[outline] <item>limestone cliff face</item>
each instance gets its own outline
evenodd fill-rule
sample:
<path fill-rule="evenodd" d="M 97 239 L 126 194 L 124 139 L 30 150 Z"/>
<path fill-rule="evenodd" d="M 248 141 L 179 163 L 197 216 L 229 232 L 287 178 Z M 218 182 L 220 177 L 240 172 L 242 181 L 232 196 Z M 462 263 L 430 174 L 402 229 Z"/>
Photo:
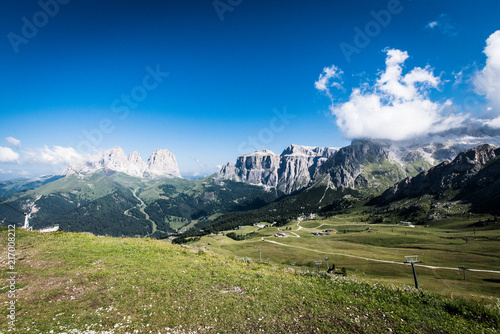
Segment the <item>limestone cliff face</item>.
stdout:
<path fill-rule="evenodd" d="M 254 153 L 241 156 L 237 158 L 236 164 L 230 163 L 222 167 L 217 176 L 220 179 L 230 179 L 235 181 L 246 182 L 276 188 L 288 194 L 308 186 L 317 168 L 329 158 L 334 155 L 337 149 L 333 148 L 321 148 L 293 145 L 289 145 L 280 156 L 268 150 L 261 150 Z"/>
<path fill-rule="evenodd" d="M 272 187 L 276 187 L 278 182 L 278 170 L 280 157 L 271 151 L 267 150 L 261 150 L 251 154 L 243 155 L 237 158 L 236 164 L 230 163 L 222 167 L 218 174 L 218 179 L 227 179 Z"/>
<path fill-rule="evenodd" d="M 288 194 L 301 189 L 309 185 L 314 177 L 314 175 L 320 166 L 326 162 L 330 158 L 334 156 L 338 149 L 334 148 L 325 148 L 291 145 L 282 152 L 280 162 L 278 186 L 279 189 Z"/>

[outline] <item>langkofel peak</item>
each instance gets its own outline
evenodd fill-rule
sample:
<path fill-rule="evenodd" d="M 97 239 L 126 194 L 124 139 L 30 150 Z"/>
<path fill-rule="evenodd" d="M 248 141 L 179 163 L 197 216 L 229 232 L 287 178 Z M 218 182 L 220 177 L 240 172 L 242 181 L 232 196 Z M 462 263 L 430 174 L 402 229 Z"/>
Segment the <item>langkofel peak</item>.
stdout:
<path fill-rule="evenodd" d="M 114 172 L 120 172 L 134 177 L 155 179 L 174 178 L 182 178 L 175 157 L 168 149 L 159 149 L 154 151 L 145 163 L 138 152 L 133 152 L 127 157 L 121 147 L 116 146 L 99 154 L 92 156 L 86 160 L 76 163 L 70 165 L 63 171 L 62 175 L 79 174 L 91 174 L 99 171 Z"/>

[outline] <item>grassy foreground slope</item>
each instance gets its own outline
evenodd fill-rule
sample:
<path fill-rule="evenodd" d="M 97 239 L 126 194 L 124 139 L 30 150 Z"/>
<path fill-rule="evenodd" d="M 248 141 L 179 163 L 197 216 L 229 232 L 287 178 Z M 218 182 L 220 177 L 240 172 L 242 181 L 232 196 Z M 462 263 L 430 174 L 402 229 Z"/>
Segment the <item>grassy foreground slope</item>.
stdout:
<path fill-rule="evenodd" d="M 495 333 L 499 331 L 500 312 L 499 305 L 487 306 L 457 298 L 451 299 L 409 288 L 404 289 L 361 283 L 349 278 L 294 271 L 290 268 L 269 266 L 242 259 L 206 253 L 152 239 L 115 238 L 99 237 L 83 233 L 57 233 L 45 234 L 16 230 L 17 280 L 16 333 L 111 333 L 252 333 L 262 331 L 276 333 L 308 333 L 312 332 L 333 333 Z M 2 270 L 1 278 L 0 303 L 5 306 L 9 302 L 6 259 L 8 230 L 1 228 L 0 235 Z M 0 332 L 9 332 L 12 328 L 3 320 L 0 324 Z M 6 317 L 7 306 L 1 309 Z"/>

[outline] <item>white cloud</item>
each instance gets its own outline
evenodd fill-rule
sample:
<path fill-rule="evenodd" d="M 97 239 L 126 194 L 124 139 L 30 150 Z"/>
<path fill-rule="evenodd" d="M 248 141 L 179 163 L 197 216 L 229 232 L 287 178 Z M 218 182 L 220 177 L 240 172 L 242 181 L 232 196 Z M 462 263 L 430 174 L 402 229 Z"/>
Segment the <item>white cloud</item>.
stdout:
<path fill-rule="evenodd" d="M 433 29 L 435 28 L 440 24 L 436 21 L 431 21 L 433 22 L 429 22 L 426 26 L 426 28 Z"/>
<path fill-rule="evenodd" d="M 17 147 L 21 145 L 21 141 L 15 138 L 11 137 L 7 137 L 5 138 L 9 144 L 13 146 L 17 146 Z"/>
<path fill-rule="evenodd" d="M 6 170 L 0 169 L 0 174 L 13 174 L 13 171 L 11 170 Z"/>
<path fill-rule="evenodd" d="M 427 29 L 432 30 L 436 29 L 438 30 L 443 34 L 451 36 L 456 36 L 457 34 L 455 26 L 452 24 L 450 19 L 448 15 L 444 13 L 439 16 L 437 20 L 431 21 L 424 27 Z"/>
<path fill-rule="evenodd" d="M 435 76 L 429 66 L 424 68 L 416 67 L 403 76 L 403 65 L 408 56 L 407 52 L 395 49 L 385 50 L 387 54 L 386 69 L 380 75 L 373 86 L 364 85 L 360 88 L 354 88 L 346 103 L 336 103 L 328 89 L 328 82 L 319 88 L 326 87 L 326 94 L 332 98 L 331 112 L 337 117 L 337 124 L 347 138 L 373 138 L 397 140 L 402 140 L 429 133 L 437 132 L 460 126 L 467 117 L 446 112 L 451 106 L 451 101 L 440 103 L 431 101 L 428 97 L 428 93 L 431 88 L 437 88 L 441 82 L 440 78 Z"/>
<path fill-rule="evenodd" d="M 486 46 L 483 52 L 486 54 L 487 58 L 484 68 L 476 73 L 473 79 L 474 86 L 477 93 L 485 96 L 489 104 L 490 109 L 494 115 L 498 116 L 498 118 L 488 123 L 491 126 L 500 128 L 500 30 L 498 30 L 489 36 L 489 37 L 486 41 Z"/>
<path fill-rule="evenodd" d="M 500 128 L 500 116 L 496 118 L 491 120 L 485 121 L 484 124 L 489 126 L 493 128 Z"/>
<path fill-rule="evenodd" d="M 452 72 L 452 74 L 454 77 L 454 81 L 453 86 L 455 87 L 459 85 L 463 82 L 464 74 L 464 70 L 468 69 L 467 68 L 463 68 L 458 72 Z"/>
<path fill-rule="evenodd" d="M 54 165 L 59 164 L 69 164 L 76 161 L 81 161 L 83 158 L 83 156 L 77 152 L 74 148 L 70 147 L 52 146 L 54 147 L 50 148 L 46 144 L 44 147 L 36 150 L 25 151 L 26 158 L 28 162 Z"/>
<path fill-rule="evenodd" d="M 315 83 L 315 88 L 322 92 L 325 92 L 329 97 L 330 95 L 329 87 L 334 87 L 342 89 L 342 83 L 336 82 L 330 82 L 331 79 L 341 79 L 341 75 L 344 72 L 334 65 L 330 67 L 325 67 L 320 75 L 318 80 Z"/>
<path fill-rule="evenodd" d="M 15 152 L 10 148 L 6 147 L 0 147 L 0 162 L 17 162 L 19 159 L 19 154 Z"/>

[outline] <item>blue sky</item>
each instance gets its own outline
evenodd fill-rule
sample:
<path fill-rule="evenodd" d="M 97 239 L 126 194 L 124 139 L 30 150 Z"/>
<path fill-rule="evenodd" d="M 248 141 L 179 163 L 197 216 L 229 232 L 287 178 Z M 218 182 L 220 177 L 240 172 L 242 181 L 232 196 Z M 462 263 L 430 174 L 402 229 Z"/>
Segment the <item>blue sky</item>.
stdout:
<path fill-rule="evenodd" d="M 400 133 L 398 139 L 478 120 L 493 127 L 500 127 L 499 92 L 498 38 L 494 33 L 500 29 L 500 0 L 470 2 L 442 1 L 264 1 L 254 0 L 161 1 L 57 0 L 25 1 L 4 0 L 0 4 L 0 95 L 0 179 L 56 173 L 75 157 L 119 146 L 128 154 L 137 150 L 145 161 L 156 148 L 167 148 L 176 155 L 181 174 L 211 174 L 221 165 L 239 156 L 265 147 L 279 154 L 289 144 L 338 147 L 347 145 L 355 137 L 378 137 L 405 120 L 423 119 L 417 130 Z M 365 107 L 374 99 L 386 104 L 378 108 Z M 423 116 L 412 111 L 415 106 L 423 106 Z M 399 88 L 412 92 L 409 98 Z M 318 86 L 322 74 L 324 87 Z M 414 75 L 403 78 L 415 68 Z M 491 46 L 486 53 L 487 39 Z"/>

